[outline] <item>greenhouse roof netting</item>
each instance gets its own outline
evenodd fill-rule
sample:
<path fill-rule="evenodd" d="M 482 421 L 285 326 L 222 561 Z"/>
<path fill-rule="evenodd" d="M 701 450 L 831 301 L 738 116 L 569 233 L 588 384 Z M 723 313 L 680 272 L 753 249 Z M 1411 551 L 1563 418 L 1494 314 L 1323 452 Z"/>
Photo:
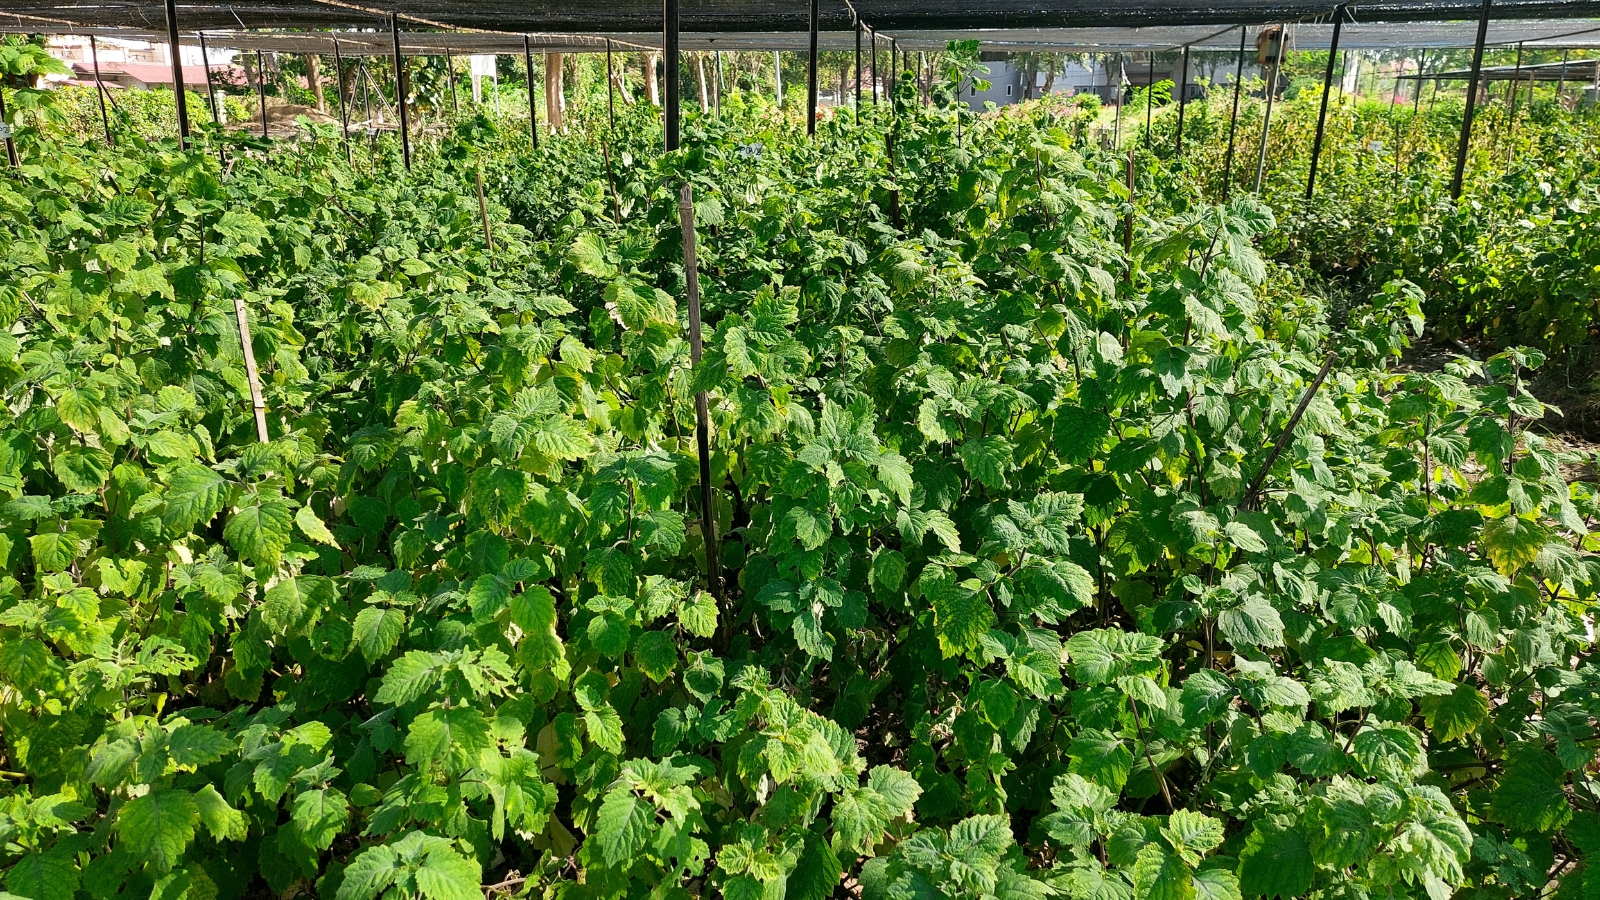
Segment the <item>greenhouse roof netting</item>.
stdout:
<path fill-rule="evenodd" d="M 507 33 L 540 32 L 599 34 L 655 33 L 662 25 L 662 4 L 653 0 L 617 0 L 599 5 L 588 0 L 378 0 L 372 5 L 341 0 L 302 0 L 298 2 L 185 0 L 176 5 L 183 30 L 316 29 L 368 26 L 394 12 L 406 27 Z M 994 0 L 979 5 L 964 0 L 820 0 L 820 28 L 825 32 L 848 31 L 858 19 L 881 32 L 967 32 L 986 29 L 1052 29 L 1121 26 L 1227 25 L 1309 21 L 1330 16 L 1334 4 L 1322 0 L 1126 0 L 1112 4 L 1075 0 Z M 122 27 L 159 31 L 165 29 L 165 3 L 148 0 L 0 0 L 0 14 L 19 28 Z M 683 0 L 679 23 L 683 33 L 802 32 L 809 26 L 806 0 Z M 1346 5 L 1351 21 L 1405 23 L 1477 19 L 1480 0 L 1357 0 Z M 1600 0 L 1496 0 L 1491 15 L 1504 20 L 1570 18 L 1600 15 Z"/>
<path fill-rule="evenodd" d="M 1123 53 L 1178 50 L 1186 46 L 1198 51 L 1237 51 L 1240 26 L 1183 25 L 1178 26 L 939 30 L 913 30 L 883 34 L 879 45 L 892 38 L 903 50 L 937 50 L 953 40 L 978 40 L 984 50 L 1022 52 Z M 521 54 L 526 36 L 530 50 L 541 52 L 603 52 L 609 45 L 617 51 L 661 48 L 660 31 L 595 34 L 401 30 L 401 53 L 414 56 L 492 54 Z M 341 52 L 350 56 L 387 56 L 393 54 L 393 40 L 387 30 L 371 23 L 357 31 L 277 31 L 207 30 L 207 41 L 214 46 L 273 52 L 332 55 L 336 38 Z M 1340 48 L 1358 50 L 1448 49 L 1474 46 L 1476 22 L 1396 23 L 1348 22 L 1341 27 Z M 1487 34 L 1486 45 L 1568 49 L 1600 48 L 1600 19 L 1491 21 Z M 692 51 L 806 51 L 808 37 L 805 32 L 760 32 L 683 33 L 680 47 Z M 159 42 L 167 40 L 165 30 L 39 24 L 0 15 L 0 32 L 73 33 Z M 1304 23 L 1289 26 L 1291 48 L 1302 50 L 1326 49 L 1331 42 L 1332 26 L 1327 23 Z M 855 38 L 852 31 L 820 32 L 819 50 L 853 50 Z M 191 44 L 197 42 L 196 30 L 185 21 L 180 39 Z M 1246 25 L 1246 39 L 1252 43 L 1267 25 Z"/>

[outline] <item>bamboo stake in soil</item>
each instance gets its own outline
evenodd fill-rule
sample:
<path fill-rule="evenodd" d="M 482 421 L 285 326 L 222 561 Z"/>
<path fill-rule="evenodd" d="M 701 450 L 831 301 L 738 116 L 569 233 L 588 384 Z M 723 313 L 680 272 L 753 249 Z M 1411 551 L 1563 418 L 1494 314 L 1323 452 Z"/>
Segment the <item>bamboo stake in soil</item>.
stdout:
<path fill-rule="evenodd" d="M 475 171 L 475 175 L 478 205 L 487 249 L 492 254 L 494 250 L 494 244 L 490 219 L 487 208 L 481 168 Z"/>
<path fill-rule="evenodd" d="M 707 394 L 702 391 L 696 394 L 696 436 L 700 471 L 701 517 L 702 534 L 705 542 L 708 587 L 713 597 L 720 601 L 722 592 L 717 530 L 711 474 L 709 443 L 709 419 Z M 679 208 L 682 233 L 689 325 L 689 336 L 692 362 L 696 365 L 700 363 L 703 347 L 702 341 L 700 295 L 697 264 L 695 222 L 691 185 L 685 184 L 680 190 Z"/>
<path fill-rule="evenodd" d="M 235 296 L 234 303 L 237 323 L 246 370 L 258 439 L 262 444 L 270 441 L 265 413 L 265 406 L 249 328 L 248 315 L 243 296 Z"/>

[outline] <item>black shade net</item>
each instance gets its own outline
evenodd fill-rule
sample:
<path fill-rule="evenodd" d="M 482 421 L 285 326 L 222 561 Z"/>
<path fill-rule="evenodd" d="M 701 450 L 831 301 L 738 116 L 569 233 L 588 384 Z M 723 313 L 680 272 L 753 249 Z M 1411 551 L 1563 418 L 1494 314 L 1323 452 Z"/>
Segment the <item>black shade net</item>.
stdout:
<path fill-rule="evenodd" d="M 181 30 L 362 28 L 380 26 L 392 10 L 408 28 L 463 29 L 507 33 L 548 32 L 587 34 L 653 33 L 661 29 L 662 5 L 652 0 L 540 0 L 388 0 L 381 6 L 338 0 L 302 0 L 298 2 L 178 2 Z M 1048 29 L 1119 26 L 1226 25 L 1310 21 L 1330 17 L 1333 5 L 1325 0 L 1128 0 L 1110 3 L 1081 0 L 989 0 L 980 4 L 965 0 L 825 0 L 821 5 L 822 31 L 849 31 L 857 18 L 882 32 Z M 0 0 L 0 15 L 16 25 L 121 27 L 160 31 L 166 28 L 164 3 L 145 0 Z M 683 0 L 680 21 L 683 33 L 804 32 L 808 26 L 806 0 Z M 1352 21 L 1403 23 L 1476 19 L 1480 9 L 1478 0 L 1371 0 L 1346 4 Z M 1600 0 L 1495 0 L 1491 16 L 1508 20 L 1600 16 Z"/>

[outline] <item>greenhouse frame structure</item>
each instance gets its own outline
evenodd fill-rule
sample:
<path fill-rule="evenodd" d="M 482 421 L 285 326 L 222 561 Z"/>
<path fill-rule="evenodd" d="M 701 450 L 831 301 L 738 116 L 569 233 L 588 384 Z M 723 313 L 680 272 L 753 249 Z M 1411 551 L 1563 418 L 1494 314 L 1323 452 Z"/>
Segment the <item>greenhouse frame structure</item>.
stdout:
<path fill-rule="evenodd" d="M 341 0 L 299 0 L 295 2 L 227 2 L 223 0 L 109 0 L 97 3 L 37 0 L 0 0 L 0 31 L 126 37 L 160 42 L 223 46 L 243 52 L 281 52 L 359 57 L 521 53 L 531 72 L 532 52 L 611 53 L 613 49 L 661 51 L 666 70 L 673 72 L 683 50 L 787 50 L 807 53 L 807 131 L 814 133 L 818 100 L 818 52 L 853 49 L 859 61 L 866 40 L 876 62 L 880 38 L 886 42 L 893 70 L 902 51 L 940 50 L 952 40 L 977 39 L 986 51 L 1179 52 L 1186 81 L 1189 53 L 1232 50 L 1236 31 L 1241 65 L 1252 29 L 1258 39 L 1278 25 L 1293 25 L 1295 48 L 1330 50 L 1306 193 L 1313 195 L 1335 57 L 1341 49 L 1472 48 L 1472 66 L 1465 71 L 1408 76 L 1470 82 L 1451 191 L 1459 197 L 1480 79 L 1565 77 L 1569 68 L 1483 72 L 1483 53 L 1490 46 L 1557 49 L 1600 48 L 1600 18 L 1600 0 L 1380 0 L 1327 4 L 1318 0 L 1232 0 L 1218 3 L 1142 0 L 1103 6 L 1073 0 L 1039 3 L 1005 0 L 976 7 L 951 0 L 724 0 L 624 1 L 601 9 L 573 0 L 528 5 L 502 0 L 389 0 L 382 8 Z M 675 79 L 666 79 L 663 100 L 667 150 L 678 145 L 682 98 Z M 182 89 L 176 91 L 180 139 L 189 139 L 189 117 Z M 398 107 L 404 158 L 409 166 L 411 153 L 406 103 Z M 173 52 L 173 82 L 183 88 L 183 73 Z M 406 79 L 405 66 L 396 65 L 396 80 Z M 1186 97 L 1179 87 L 1180 123 Z"/>
<path fill-rule="evenodd" d="M 1577 67 L 1484 69 L 1484 51 L 1491 46 L 1572 50 L 1600 48 L 1600 0 L 1376 0 L 1328 5 L 1320 0 L 1221 0 L 1217 2 L 1134 0 L 1101 7 L 1074 0 L 996 0 L 979 9 L 949 0 L 664 0 L 660 3 L 625 0 L 600 10 L 578 0 L 554 0 L 536 6 L 504 0 L 387 0 L 387 9 L 338 0 L 267 2 L 109 0 L 0 0 L 0 32 L 118 36 L 170 45 L 179 137 L 186 148 L 191 135 L 179 44 L 209 42 L 241 51 L 393 57 L 400 132 L 405 167 L 412 165 L 405 59 L 416 56 L 521 53 L 527 66 L 531 141 L 538 145 L 538 120 L 532 76 L 532 52 L 605 53 L 609 70 L 613 49 L 661 51 L 666 72 L 678 71 L 684 50 L 797 50 L 807 53 L 807 133 L 816 134 L 820 51 L 854 49 L 857 63 L 856 104 L 863 102 L 860 74 L 863 43 L 869 42 L 876 74 L 880 40 L 887 43 L 893 74 L 903 52 L 943 49 L 950 41 L 976 39 L 984 49 L 999 51 L 1110 52 L 1181 52 L 1176 153 L 1180 154 L 1191 51 L 1235 51 L 1241 76 L 1250 37 L 1267 43 L 1262 60 L 1280 69 L 1287 46 L 1328 52 L 1305 196 L 1314 194 L 1336 58 L 1341 49 L 1471 49 L 1470 69 L 1411 76 L 1469 82 L 1450 192 L 1459 199 L 1480 83 L 1489 79 L 1564 77 Z M 691 353 L 697 365 L 701 355 L 701 324 L 692 197 L 686 184 L 680 195 Z M 696 395 L 696 430 L 702 509 L 711 509 L 710 428 L 706 393 Z M 681 80 L 666 77 L 662 97 L 665 151 L 680 147 Z M 708 581 L 714 595 L 721 595 L 715 540 L 707 544 Z M 1258 191 L 1264 167 L 1273 93 L 1269 91 L 1256 177 Z M 1231 187 L 1235 123 L 1229 124 L 1227 187 Z M 258 431 L 266 439 L 265 423 L 252 370 Z M 9 161 L 19 165 L 9 130 L 4 134 Z M 350 125 L 346 106 L 341 104 L 347 153 Z M 241 338 L 249 358 L 249 337 L 241 309 Z M 103 116 L 107 94 L 95 64 Z M 1240 76 L 1235 75 L 1233 113 L 1237 117 Z M 1590 62 L 1587 75 L 1600 80 L 1600 64 Z M 263 134 L 268 117 L 262 93 Z"/>

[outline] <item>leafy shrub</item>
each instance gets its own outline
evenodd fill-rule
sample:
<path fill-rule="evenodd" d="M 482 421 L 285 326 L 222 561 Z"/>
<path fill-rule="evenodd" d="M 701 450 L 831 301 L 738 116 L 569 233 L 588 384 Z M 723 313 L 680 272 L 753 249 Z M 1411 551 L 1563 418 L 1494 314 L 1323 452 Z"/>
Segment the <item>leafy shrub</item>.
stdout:
<path fill-rule="evenodd" d="M 1148 160 L 1131 203 L 1114 159 L 1074 148 L 1068 132 L 1021 115 L 981 121 L 905 111 L 825 124 L 817 143 L 767 116 L 693 122 L 684 153 L 602 157 L 581 137 L 549 141 L 529 158 L 482 125 L 405 176 L 383 158 L 353 173 L 329 137 L 263 154 L 237 143 L 226 179 L 209 147 L 36 152 L 0 185 L 0 350 L 0 678 L 0 830 L 5 891 L 29 899 L 313 893 L 342 900 L 468 900 L 484 887 L 563 897 L 829 897 L 853 876 L 866 896 L 1149 897 L 1533 895 L 1552 878 L 1576 892 L 1596 846 L 1591 785 L 1599 685 L 1588 624 L 1597 579 L 1594 488 L 1564 482 L 1558 456 L 1528 427 L 1545 413 L 1524 382 L 1541 355 L 1518 350 L 1428 375 L 1386 368 L 1417 326 L 1418 289 L 1394 280 L 1338 334 L 1256 246 L 1279 226 L 1264 205 L 1197 203 Z M 693 185 L 707 326 L 698 363 L 685 340 L 678 187 Z M 712 423 L 713 508 L 700 509 L 694 430 L 699 391 Z M 270 434 L 258 443 L 238 316 L 249 322 Z M 479 165 L 492 176 L 494 250 L 484 240 L 474 188 Z M 720 586 L 704 577 L 710 535 L 721 544 Z M 1342 361 L 1303 404 L 1327 350 Z"/>

